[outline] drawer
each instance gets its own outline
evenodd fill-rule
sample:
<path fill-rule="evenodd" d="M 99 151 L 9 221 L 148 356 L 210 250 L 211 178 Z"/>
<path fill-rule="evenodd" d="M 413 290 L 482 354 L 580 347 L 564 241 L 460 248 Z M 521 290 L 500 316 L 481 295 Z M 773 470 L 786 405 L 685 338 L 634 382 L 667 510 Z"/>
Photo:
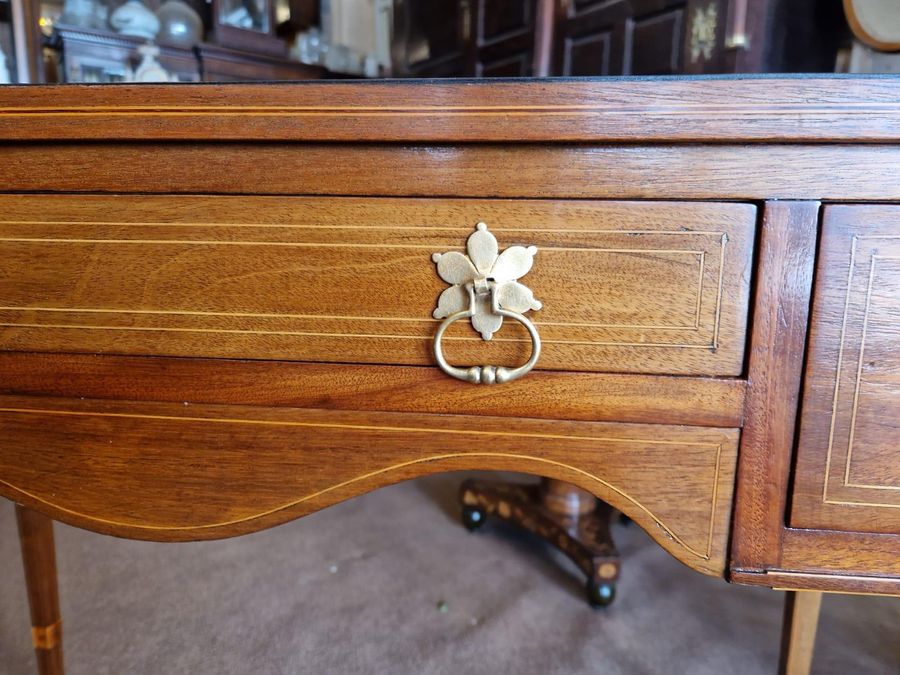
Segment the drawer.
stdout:
<path fill-rule="evenodd" d="M 891 533 L 900 533 L 900 469 L 898 437 L 900 430 L 900 206 L 829 206 L 825 211 L 810 332 L 810 341 L 790 523 L 796 527 Z"/>
<path fill-rule="evenodd" d="M 168 541 L 220 538 L 270 527 L 368 491 L 422 474 L 473 468 L 530 472 L 575 483 L 629 514 L 677 559 L 704 573 L 722 575 L 725 565 L 738 439 L 738 429 L 504 418 L 485 416 L 313 410 L 282 407 L 83 400 L 46 397 L 0 396 L 0 494 L 46 511 L 64 522 L 119 536 Z"/>
<path fill-rule="evenodd" d="M 756 208 L 749 204 L 552 200 L 222 197 L 218 196 L 0 196 L 0 350 L 236 358 L 433 366 L 432 342 L 439 322 L 432 316 L 446 283 L 438 276 L 432 254 L 463 250 L 477 223 L 486 223 L 502 250 L 512 245 L 537 246 L 533 267 L 522 280 L 541 303 L 541 310 L 530 312 L 544 346 L 537 369 L 734 376 L 742 372 Z M 444 336 L 444 352 L 453 363 L 515 366 L 528 358 L 532 340 L 521 324 L 507 320 L 488 343 L 467 322 L 457 321 Z"/>

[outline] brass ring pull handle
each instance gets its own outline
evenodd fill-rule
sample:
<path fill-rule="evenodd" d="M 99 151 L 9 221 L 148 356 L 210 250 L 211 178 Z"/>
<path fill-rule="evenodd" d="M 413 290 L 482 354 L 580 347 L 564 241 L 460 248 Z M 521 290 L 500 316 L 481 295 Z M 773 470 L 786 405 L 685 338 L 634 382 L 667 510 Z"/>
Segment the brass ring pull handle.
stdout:
<path fill-rule="evenodd" d="M 434 336 L 434 354 L 436 362 L 443 372 L 457 379 L 478 384 L 494 384 L 512 381 L 528 373 L 536 364 L 541 352 L 541 341 L 535 326 L 523 313 L 529 310 L 538 310 L 543 305 L 534 298 L 532 291 L 517 280 L 531 269 L 537 251 L 536 247 L 513 246 L 498 254 L 497 242 L 484 223 L 479 223 L 467 242 L 468 256 L 458 252 L 433 255 L 439 276 L 451 285 L 440 296 L 434 318 L 443 320 Z M 499 330 L 505 317 L 523 325 L 529 333 L 532 344 L 531 356 L 524 365 L 514 368 L 487 365 L 464 368 L 450 365 L 442 354 L 442 339 L 447 329 L 456 321 L 468 319 L 485 340 L 490 340 L 495 332 Z"/>
<path fill-rule="evenodd" d="M 434 353 L 436 361 L 443 372 L 458 379 L 478 384 L 500 384 L 517 379 L 528 373 L 537 362 L 541 351 L 541 341 L 535 326 L 528 318 L 517 312 L 500 309 L 495 310 L 500 315 L 519 322 L 528 330 L 532 341 L 532 353 L 527 362 L 521 366 L 514 368 L 487 365 L 464 368 L 457 367 L 448 363 L 442 353 L 442 337 L 451 324 L 458 320 L 471 318 L 475 312 L 471 308 L 448 316 L 440 325 L 434 337 Z"/>

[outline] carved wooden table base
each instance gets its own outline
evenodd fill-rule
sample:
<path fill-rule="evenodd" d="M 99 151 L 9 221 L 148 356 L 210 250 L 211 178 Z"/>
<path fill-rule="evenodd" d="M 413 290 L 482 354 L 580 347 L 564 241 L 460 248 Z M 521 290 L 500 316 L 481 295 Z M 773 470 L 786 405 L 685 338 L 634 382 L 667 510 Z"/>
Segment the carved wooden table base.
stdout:
<path fill-rule="evenodd" d="M 496 517 L 539 536 L 568 556 L 587 576 L 586 591 L 588 603 L 597 607 L 610 605 L 615 598 L 615 583 L 619 576 L 620 558 L 608 527 L 615 510 L 588 493 L 568 483 L 544 478 L 539 485 L 523 484 L 500 481 L 465 480 L 460 486 L 460 499 L 463 509 L 463 524 L 471 530 L 481 527 L 488 516 Z"/>

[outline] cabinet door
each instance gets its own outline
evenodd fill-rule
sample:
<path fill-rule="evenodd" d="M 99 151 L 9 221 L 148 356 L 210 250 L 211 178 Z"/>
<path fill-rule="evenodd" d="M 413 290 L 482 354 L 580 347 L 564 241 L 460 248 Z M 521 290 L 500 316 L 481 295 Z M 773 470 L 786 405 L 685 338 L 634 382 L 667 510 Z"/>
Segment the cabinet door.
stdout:
<path fill-rule="evenodd" d="M 537 0 L 442 0 L 436 1 L 410 0 L 401 6 L 395 21 L 395 32 L 402 51 L 400 73 L 417 77 L 525 77 L 531 75 L 534 56 L 535 26 Z"/>
<path fill-rule="evenodd" d="M 681 71 L 684 30 L 684 14 L 688 0 L 618 0 L 613 2 L 593 0 L 563 0 L 559 9 L 556 36 L 556 74 L 567 76 L 673 74 Z"/>
<path fill-rule="evenodd" d="M 475 36 L 474 51 L 474 76 L 479 77 L 526 77 L 532 75 L 532 64 L 534 56 L 536 0 L 480 0 L 475 18 L 475 24 L 472 30 Z"/>
<path fill-rule="evenodd" d="M 817 274 L 791 518 L 791 526 L 900 534 L 900 206 L 867 206 L 833 206 L 826 208 Z"/>
<path fill-rule="evenodd" d="M 400 62 L 400 74 L 415 77 L 452 77 L 468 75 L 467 45 L 470 40 L 469 33 L 470 16 L 466 5 L 458 0 L 411 0 L 400 5 L 395 18 L 396 49 L 402 52 L 394 55 Z"/>

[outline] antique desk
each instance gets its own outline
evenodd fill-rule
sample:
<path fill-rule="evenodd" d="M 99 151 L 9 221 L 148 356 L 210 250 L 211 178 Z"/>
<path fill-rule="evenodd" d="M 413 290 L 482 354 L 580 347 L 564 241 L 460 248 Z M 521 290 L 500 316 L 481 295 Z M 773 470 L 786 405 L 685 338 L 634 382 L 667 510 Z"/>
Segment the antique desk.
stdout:
<path fill-rule="evenodd" d="M 682 564 L 732 582 L 804 591 L 788 594 L 783 669 L 800 674 L 809 668 L 820 592 L 898 593 L 900 582 L 900 80 L 879 78 L 715 79 L 335 84 L 12 87 L 0 89 L 0 494 L 17 503 L 39 668 L 47 674 L 63 670 L 51 519 L 121 537 L 171 542 L 229 537 L 276 525 L 370 490 L 427 473 L 463 469 L 515 470 L 570 481 L 626 513 Z"/>

